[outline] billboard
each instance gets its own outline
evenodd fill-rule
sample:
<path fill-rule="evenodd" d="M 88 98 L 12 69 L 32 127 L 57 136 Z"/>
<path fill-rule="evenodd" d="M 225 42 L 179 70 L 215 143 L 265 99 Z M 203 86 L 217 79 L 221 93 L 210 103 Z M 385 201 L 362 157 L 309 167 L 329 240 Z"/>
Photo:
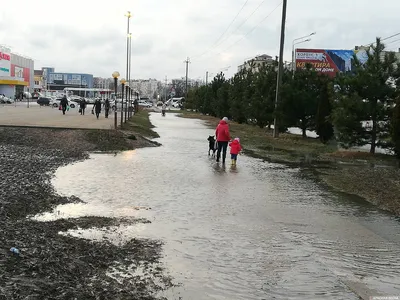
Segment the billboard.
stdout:
<path fill-rule="evenodd" d="M 333 77 L 338 73 L 345 72 L 351 72 L 353 67 L 353 55 L 355 55 L 361 63 L 365 63 L 368 58 L 367 53 L 365 49 L 357 50 L 337 50 L 315 49 L 296 49 L 295 55 L 295 59 L 296 69 L 304 69 L 308 63 L 318 72 Z"/>
<path fill-rule="evenodd" d="M 13 77 L 17 79 L 18 80 L 28 82 L 26 83 L 30 84 L 30 69 L 28 68 L 22 67 L 12 64 L 11 65 L 11 77 Z"/>
<path fill-rule="evenodd" d="M 0 46 L 0 76 L 10 76 L 11 62 L 11 53 L 10 49 Z"/>

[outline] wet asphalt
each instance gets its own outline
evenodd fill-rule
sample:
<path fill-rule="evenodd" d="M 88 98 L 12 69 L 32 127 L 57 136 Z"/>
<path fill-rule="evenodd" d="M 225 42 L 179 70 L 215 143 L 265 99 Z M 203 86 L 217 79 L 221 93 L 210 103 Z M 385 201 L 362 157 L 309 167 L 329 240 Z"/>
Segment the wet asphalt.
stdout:
<path fill-rule="evenodd" d="M 207 155 L 208 146 L 207 137 L 214 133 L 202 121 L 180 118 L 172 114 L 151 114 L 151 120 L 161 137 L 157 141 L 162 143 L 162 147 L 141 149 L 114 154 L 92 154 L 91 159 L 58 169 L 53 184 L 61 195 L 76 195 L 87 203 L 61 205 L 52 212 L 35 217 L 40 220 L 87 216 L 144 217 L 150 220 L 150 224 L 121 225 L 110 229 L 72 230 L 64 234 L 96 240 L 109 239 L 118 245 L 136 237 L 148 237 L 164 241 L 164 263 L 168 271 L 180 285 L 163 295 L 170 299 L 298 299 L 358 299 L 362 297 L 381 295 L 400 295 L 400 220 L 361 200 L 328 191 L 298 169 L 269 163 L 243 155 L 239 156 L 237 167 L 223 166 Z"/>

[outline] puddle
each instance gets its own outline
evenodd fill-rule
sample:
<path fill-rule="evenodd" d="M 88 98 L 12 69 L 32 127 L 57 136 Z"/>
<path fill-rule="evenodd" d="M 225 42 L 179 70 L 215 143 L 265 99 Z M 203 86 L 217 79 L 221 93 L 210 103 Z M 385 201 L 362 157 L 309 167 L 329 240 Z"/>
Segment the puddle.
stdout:
<path fill-rule="evenodd" d="M 400 254 L 400 225 L 391 216 L 371 207 L 365 208 L 362 203 L 355 203 L 341 195 L 330 194 L 299 173 L 299 169 L 289 168 L 240 155 L 237 167 L 217 165 L 207 154 L 208 148 L 206 139 L 211 132 L 202 121 L 178 118 L 171 114 L 165 118 L 153 113 L 152 121 L 161 137 L 162 147 L 144 149 L 112 155 L 106 154 L 92 154 L 91 159 L 61 168 L 57 171 L 53 184 L 60 194 L 68 196 L 74 195 L 86 202 L 59 206 L 52 212 L 34 217 L 40 221 L 87 216 L 146 218 L 151 224 L 120 225 L 108 228 L 79 229 L 61 233 L 76 237 L 99 241 L 106 240 L 116 244 L 135 238 L 149 238 L 163 241 L 163 263 L 179 286 L 170 290 L 165 294 L 168 299 L 274 299 L 359 299 L 355 291 L 348 286 L 342 278 L 354 280 L 361 286 L 367 286 L 388 294 L 400 294 L 400 266 L 397 259 Z M 124 276 L 137 276 L 125 269 Z"/>

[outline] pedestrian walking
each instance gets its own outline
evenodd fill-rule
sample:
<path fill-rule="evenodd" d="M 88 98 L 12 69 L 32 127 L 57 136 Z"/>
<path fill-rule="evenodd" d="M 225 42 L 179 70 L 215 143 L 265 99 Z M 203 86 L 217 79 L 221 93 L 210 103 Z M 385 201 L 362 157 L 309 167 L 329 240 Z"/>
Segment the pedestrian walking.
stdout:
<path fill-rule="evenodd" d="M 224 165 L 225 163 L 226 157 L 228 144 L 231 139 L 229 130 L 228 119 L 227 117 L 224 117 L 219 123 L 216 129 L 215 135 L 216 137 L 218 147 L 217 152 L 217 156 L 216 161 L 219 162 L 220 160 L 221 154 L 221 150 L 222 152 L 222 161 Z"/>
<path fill-rule="evenodd" d="M 67 97 L 64 95 L 60 102 L 61 109 L 62 109 L 63 114 L 64 116 L 67 109 L 68 103 L 69 105 Z"/>
<path fill-rule="evenodd" d="M 99 119 L 99 116 L 101 112 L 101 109 L 102 105 L 100 100 L 98 99 L 97 99 L 94 104 L 93 107 L 92 112 L 94 109 L 95 115 L 96 113 L 96 118 Z"/>
<path fill-rule="evenodd" d="M 233 142 L 232 141 L 229 145 L 231 149 L 230 151 L 231 157 L 231 162 L 232 166 L 236 166 L 237 160 L 237 158 L 240 153 L 242 149 L 242 147 L 240 143 L 240 139 L 237 137 L 236 137 Z"/>
<path fill-rule="evenodd" d="M 79 111 L 81 115 L 85 115 L 85 111 L 87 104 L 86 105 L 86 101 L 84 98 L 80 103 L 80 107 Z"/>
<path fill-rule="evenodd" d="M 108 98 L 105 100 L 104 106 L 105 110 L 105 118 L 108 118 L 110 107 L 110 102 Z"/>

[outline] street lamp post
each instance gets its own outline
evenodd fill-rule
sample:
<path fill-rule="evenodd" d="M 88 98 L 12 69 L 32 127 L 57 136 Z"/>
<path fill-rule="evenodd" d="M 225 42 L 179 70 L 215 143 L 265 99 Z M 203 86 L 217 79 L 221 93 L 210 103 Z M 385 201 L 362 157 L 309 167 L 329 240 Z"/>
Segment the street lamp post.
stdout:
<path fill-rule="evenodd" d="M 116 130 L 117 128 L 117 96 L 118 78 L 120 75 L 121 74 L 117 71 L 116 71 L 112 73 L 112 77 L 114 78 L 114 82 L 115 98 L 115 103 L 114 120 L 114 125 Z"/>
<path fill-rule="evenodd" d="M 130 42 L 130 22 L 131 14 L 129 10 L 125 16 L 127 17 L 127 31 L 126 50 L 126 78 L 128 81 L 128 86 L 129 84 L 130 77 L 129 74 L 129 56 L 130 48 L 129 50 Z M 123 118 L 124 101 L 124 97 L 122 97 L 122 106 L 121 117 Z M 122 121 L 124 120 L 121 120 L 121 127 L 122 125 Z"/>
<path fill-rule="evenodd" d="M 307 42 L 311 40 L 310 38 L 306 40 L 296 43 L 294 42 L 307 38 L 316 34 L 316 32 L 314 32 L 310 34 L 299 38 L 294 39 L 292 42 L 292 70 L 294 75 L 294 73 L 296 68 L 295 65 L 295 50 L 294 46 L 297 44 L 304 43 L 302 42 Z"/>
<path fill-rule="evenodd" d="M 121 123 L 121 128 L 122 130 L 124 115 L 124 91 L 126 80 L 123 78 L 120 80 L 122 88 L 121 90 L 122 94 L 121 95 L 122 100 L 121 103 L 121 118 L 120 125 Z"/>
<path fill-rule="evenodd" d="M 295 50 L 294 46 L 298 44 L 299 44 L 311 41 L 310 37 L 309 39 L 307 39 L 302 41 L 296 42 L 298 43 L 293 43 L 292 48 L 293 46 L 292 55 L 292 68 L 293 76 L 294 78 L 296 68 L 295 63 Z"/>
<path fill-rule="evenodd" d="M 125 124 L 127 121 L 127 116 L 129 105 L 129 86 L 127 83 L 126 88 L 126 97 L 127 105 L 125 109 Z"/>
<path fill-rule="evenodd" d="M 131 93 L 131 88 L 129 85 L 127 93 L 128 102 L 127 111 L 127 117 L 128 115 L 127 120 L 131 119 L 130 118 L 130 111 L 131 103 L 130 105 L 131 101 L 130 95 Z"/>
<path fill-rule="evenodd" d="M 133 34 L 129 33 L 129 60 L 128 83 L 131 84 L 131 68 L 132 50 L 132 35 Z M 129 106 L 128 108 L 132 106 L 131 96 L 131 92 L 132 90 L 130 86 L 129 88 L 129 103 L 128 101 Z M 132 112 L 128 111 L 128 120 L 131 117 L 131 113 Z"/>

